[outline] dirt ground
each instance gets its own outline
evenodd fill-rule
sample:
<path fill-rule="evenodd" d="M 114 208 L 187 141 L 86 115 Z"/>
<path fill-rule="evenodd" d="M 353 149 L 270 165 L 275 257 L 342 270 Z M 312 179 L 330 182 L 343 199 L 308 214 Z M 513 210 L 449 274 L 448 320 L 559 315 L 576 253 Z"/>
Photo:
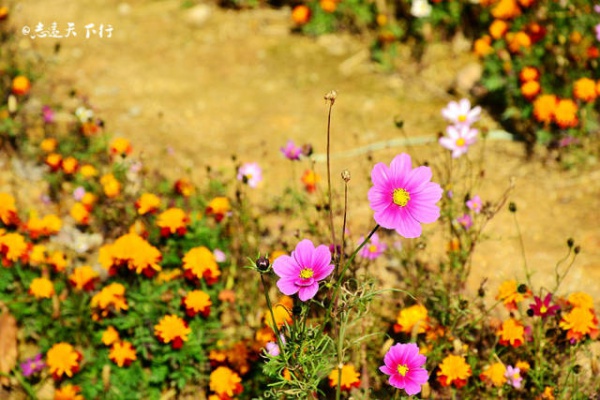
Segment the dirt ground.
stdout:
<path fill-rule="evenodd" d="M 448 101 L 457 99 L 446 93 L 461 69 L 475 62 L 465 51 L 465 43 L 456 40 L 453 45 L 433 46 L 419 66 L 402 50 L 397 69 L 389 73 L 368 61 L 368 40 L 342 35 L 308 38 L 290 33 L 290 9 L 225 11 L 206 4 L 191 10 L 182 9 L 180 0 L 117 1 L 21 0 L 12 19 L 18 27 L 56 23 L 62 31 L 72 21 L 79 36 L 59 39 L 21 37 L 21 47 L 37 49 L 45 64 L 42 82 L 36 89 L 42 98 L 64 98 L 71 89 L 88 97 L 98 116 L 105 120 L 108 132 L 131 139 L 138 156 L 149 165 L 165 170 L 170 175 L 188 174 L 200 181 L 205 165 L 225 165 L 233 153 L 242 161 L 258 161 L 266 169 L 262 196 L 288 178 L 288 163 L 278 151 L 289 138 L 299 143 L 312 143 L 318 155 L 325 153 L 326 107 L 322 96 L 332 88 L 339 93 L 333 116 L 333 171 L 336 177 L 343 168 L 352 171 L 351 225 L 369 226 L 371 216 L 366 199 L 368 175 L 374 161 L 389 162 L 395 153 L 406 151 L 422 161 L 442 152 L 436 144 L 409 147 L 397 143 L 403 134 L 393 125 L 394 117 L 404 119 L 404 135 L 413 138 L 433 138 L 446 127 L 440 111 Z M 583 249 L 561 291 L 584 290 L 600 301 L 600 167 L 592 164 L 567 172 L 538 160 L 524 162 L 521 144 L 496 139 L 487 143 L 486 178 L 479 192 L 483 199 L 497 199 L 514 176 L 516 185 L 510 199 L 517 203 L 528 265 L 535 271 L 534 282 L 551 287 L 555 265 L 566 252 L 566 239 L 571 236 Z M 504 211 L 488 226 L 489 237 L 476 251 L 469 287 L 476 288 L 484 277 L 489 278 L 488 288 L 494 292 L 502 280 L 510 278 L 524 279 L 523 262 L 511 214 Z M 84 37 L 87 23 L 112 25 L 112 37 Z M 315 168 L 324 176 L 326 168 L 321 155 Z M 488 116 L 478 125 L 498 128 Z M 372 143 L 378 144 L 378 149 L 363 151 Z M 58 42 L 61 51 L 53 52 Z"/>

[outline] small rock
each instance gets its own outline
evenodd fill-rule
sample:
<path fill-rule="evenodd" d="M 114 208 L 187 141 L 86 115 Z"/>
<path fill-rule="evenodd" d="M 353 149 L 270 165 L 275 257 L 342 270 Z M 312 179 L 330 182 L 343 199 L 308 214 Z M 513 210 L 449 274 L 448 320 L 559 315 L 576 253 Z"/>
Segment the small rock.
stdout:
<path fill-rule="evenodd" d="M 212 13 L 212 9 L 209 5 L 203 4 L 198 5 L 188 9 L 184 18 L 186 22 L 190 25 L 194 27 L 201 27 L 207 22 L 210 17 Z"/>

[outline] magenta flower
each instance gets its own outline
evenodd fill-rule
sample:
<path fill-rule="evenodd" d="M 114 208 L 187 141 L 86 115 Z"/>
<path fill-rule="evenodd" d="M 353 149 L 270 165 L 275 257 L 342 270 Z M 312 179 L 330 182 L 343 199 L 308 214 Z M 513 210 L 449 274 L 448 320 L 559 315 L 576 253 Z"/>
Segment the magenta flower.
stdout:
<path fill-rule="evenodd" d="M 247 184 L 252 188 L 256 188 L 259 182 L 261 182 L 263 178 L 262 175 L 262 170 L 257 163 L 244 163 L 238 170 L 237 179 Z"/>
<path fill-rule="evenodd" d="M 23 376 L 28 377 L 34 374 L 43 370 L 46 365 L 42 359 L 42 354 L 38 353 L 35 357 L 29 358 L 25 360 L 26 361 L 20 364 Z"/>
<path fill-rule="evenodd" d="M 440 200 L 443 191 L 438 183 L 430 182 L 432 175 L 430 167 L 421 166 L 413 169 L 411 158 L 408 154 L 402 153 L 393 159 L 389 167 L 383 163 L 376 164 L 371 173 L 373 185 L 369 190 L 368 195 L 369 203 L 374 212 L 374 219 L 381 226 L 388 229 L 395 229 L 397 233 L 406 238 L 415 238 L 420 236 L 422 232 L 421 223 L 433 223 L 440 217 L 440 208 L 435 204 Z"/>
<path fill-rule="evenodd" d="M 476 195 L 467 201 L 466 204 L 467 208 L 473 211 L 477 214 L 481 212 L 482 207 L 482 203 L 481 199 L 479 195 Z"/>
<path fill-rule="evenodd" d="M 481 107 L 477 106 L 472 109 L 469 99 L 461 99 L 459 102 L 451 101 L 447 105 L 441 112 L 444 118 L 457 126 L 469 126 L 480 119 Z"/>
<path fill-rule="evenodd" d="M 374 233 L 369 240 L 361 250 L 359 254 L 361 257 L 373 260 L 377 258 L 387 249 L 387 245 L 379 240 L 379 237 L 377 233 Z M 363 242 L 364 237 L 359 238 L 359 244 Z"/>
<path fill-rule="evenodd" d="M 460 126 L 451 126 L 446 127 L 447 136 L 441 137 L 439 140 L 440 145 L 445 148 L 452 151 L 452 157 L 457 158 L 464 154 L 468 151 L 468 147 L 474 144 L 478 133 L 477 129 L 473 129 L 466 125 Z"/>
<path fill-rule="evenodd" d="M 596 39 L 599 41 L 600 41 L 600 24 L 599 24 L 595 26 Z"/>
<path fill-rule="evenodd" d="M 42 113 L 44 122 L 48 124 L 53 123 L 55 119 L 55 113 L 49 106 L 45 105 L 43 106 L 42 107 Z"/>
<path fill-rule="evenodd" d="M 288 141 L 285 147 L 281 147 L 280 150 L 286 158 L 293 161 L 296 160 L 300 160 L 301 155 L 303 154 L 303 150 L 301 146 L 296 146 L 292 140 L 288 140 Z"/>
<path fill-rule="evenodd" d="M 517 389 L 521 387 L 522 377 L 520 374 L 520 370 L 518 367 L 516 368 L 509 365 L 506 367 L 505 378 L 507 378 L 507 383 Z"/>
<path fill-rule="evenodd" d="M 319 286 L 318 282 L 324 279 L 332 273 L 334 266 L 331 262 L 331 254 L 326 245 L 320 245 L 315 248 L 311 240 L 305 239 L 298 243 L 295 249 L 290 256 L 282 255 L 275 260 L 273 266 L 274 273 L 280 277 L 277 283 L 278 287 L 282 293 L 289 296 L 298 293 L 300 301 L 306 301 L 312 299 L 317 293 Z"/>
<path fill-rule="evenodd" d="M 421 385 L 427 382 L 429 377 L 427 371 L 422 367 L 426 361 L 426 356 L 419 354 L 419 349 L 417 345 L 413 343 L 403 344 L 398 343 L 390 348 L 384 357 L 384 365 L 378 369 L 386 375 L 390 375 L 389 380 L 389 384 L 394 387 L 400 389 L 404 389 L 408 395 L 413 395 L 421 392 Z"/>
<path fill-rule="evenodd" d="M 560 306 L 556 304 L 551 306 L 550 304 L 552 300 L 552 294 L 548 293 L 545 297 L 543 302 L 539 296 L 534 296 L 534 303 L 530 304 L 529 308 L 534 316 L 540 316 L 544 318 L 548 316 L 554 316 L 560 308 Z"/>
<path fill-rule="evenodd" d="M 473 222 L 471 216 L 468 214 L 464 214 L 463 216 L 456 218 L 456 221 L 466 230 L 468 230 L 473 224 Z"/>

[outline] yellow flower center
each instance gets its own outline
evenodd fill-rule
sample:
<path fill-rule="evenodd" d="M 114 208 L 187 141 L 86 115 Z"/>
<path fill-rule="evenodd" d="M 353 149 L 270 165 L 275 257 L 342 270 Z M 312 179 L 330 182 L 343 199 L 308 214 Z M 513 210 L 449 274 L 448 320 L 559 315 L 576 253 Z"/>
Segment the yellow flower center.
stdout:
<path fill-rule="evenodd" d="M 312 269 L 305 268 L 300 271 L 300 278 L 304 279 L 308 279 L 313 277 L 314 273 Z"/>
<path fill-rule="evenodd" d="M 408 372 L 409 369 L 408 366 L 400 364 L 399 366 L 398 364 L 397 370 L 400 375 L 404 377 Z"/>
<path fill-rule="evenodd" d="M 544 314 L 545 313 L 548 311 L 547 307 L 544 305 L 542 305 L 540 309 L 540 313 Z"/>
<path fill-rule="evenodd" d="M 410 196 L 408 192 L 404 189 L 399 188 L 394 190 L 393 195 L 393 203 L 401 207 L 405 207 L 410 199 Z"/>
<path fill-rule="evenodd" d="M 368 249 L 370 253 L 376 253 L 378 251 L 378 247 L 375 245 L 370 245 Z"/>
<path fill-rule="evenodd" d="M 464 138 L 461 137 L 456 140 L 456 145 L 460 147 L 463 147 L 465 144 L 466 143 Z"/>
<path fill-rule="evenodd" d="M 465 115 L 461 115 L 458 117 L 458 121 L 461 122 L 465 122 L 467 120 L 467 116 Z"/>

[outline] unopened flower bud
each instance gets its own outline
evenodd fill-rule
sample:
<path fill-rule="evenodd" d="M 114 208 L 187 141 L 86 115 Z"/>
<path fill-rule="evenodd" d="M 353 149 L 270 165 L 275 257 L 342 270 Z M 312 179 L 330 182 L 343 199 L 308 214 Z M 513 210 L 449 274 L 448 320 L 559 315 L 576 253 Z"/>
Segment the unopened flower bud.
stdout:
<path fill-rule="evenodd" d="M 324 98 L 325 98 L 326 102 L 330 102 L 330 103 L 332 106 L 335 102 L 337 96 L 337 92 L 334 90 L 332 90 L 326 94 Z"/>
<path fill-rule="evenodd" d="M 527 285 L 523 284 L 520 284 L 517 289 L 518 292 L 522 294 L 526 293 L 527 291 Z"/>
<path fill-rule="evenodd" d="M 341 176 L 342 178 L 346 183 L 350 181 L 351 177 L 351 175 L 349 171 L 345 169 L 345 170 L 342 171 Z"/>
<path fill-rule="evenodd" d="M 580 246 L 575 246 L 574 251 L 575 254 L 578 254 L 580 252 L 581 248 Z"/>
<path fill-rule="evenodd" d="M 270 265 L 270 263 L 269 259 L 263 256 L 260 256 L 256 261 L 256 267 L 257 267 L 259 271 L 264 272 L 268 270 Z"/>
<path fill-rule="evenodd" d="M 567 243 L 568 247 L 571 248 L 573 247 L 574 243 L 574 239 L 572 238 L 568 238 Z"/>
<path fill-rule="evenodd" d="M 509 206 L 509 211 L 513 213 L 515 213 L 517 211 L 517 207 L 515 203 L 514 202 L 510 202 L 508 208 Z"/>

